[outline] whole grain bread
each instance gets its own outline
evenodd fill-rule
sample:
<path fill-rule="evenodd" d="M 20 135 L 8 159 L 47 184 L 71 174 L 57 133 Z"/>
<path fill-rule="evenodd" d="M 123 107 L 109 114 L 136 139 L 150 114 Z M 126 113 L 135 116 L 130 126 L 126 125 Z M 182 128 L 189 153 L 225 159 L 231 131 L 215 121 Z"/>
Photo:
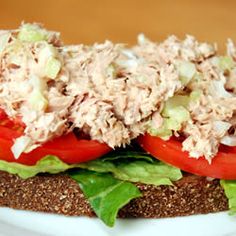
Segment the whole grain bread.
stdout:
<path fill-rule="evenodd" d="M 192 175 L 187 175 L 180 180 L 175 182 L 173 186 L 156 186 L 137 183 L 136 184 L 141 191 L 143 196 L 130 202 L 130 203 L 120 210 L 119 217 L 134 217 L 151 218 L 170 217 L 197 214 L 203 214 L 213 212 L 223 211 L 228 209 L 228 202 L 223 190 L 218 180 L 207 180 L 206 178 Z M 95 216 L 95 215 L 77 183 L 67 176 L 62 174 L 58 175 L 42 175 L 24 180 L 15 175 L 0 171 L 0 206 L 4 206 L 17 209 L 47 212 L 75 216 Z"/>

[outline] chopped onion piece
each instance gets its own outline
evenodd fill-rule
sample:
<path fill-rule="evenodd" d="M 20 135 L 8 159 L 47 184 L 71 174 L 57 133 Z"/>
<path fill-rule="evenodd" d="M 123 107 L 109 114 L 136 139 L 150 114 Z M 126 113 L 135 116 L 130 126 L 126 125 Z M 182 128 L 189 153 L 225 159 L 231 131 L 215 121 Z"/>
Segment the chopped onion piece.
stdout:
<path fill-rule="evenodd" d="M 225 136 L 221 139 L 221 143 L 228 146 L 236 146 L 236 136 L 232 135 L 227 135 L 229 136 Z"/>
<path fill-rule="evenodd" d="M 53 46 L 45 42 L 45 45 L 39 53 L 39 61 L 40 63 L 44 63 L 51 57 L 56 57 L 58 53 L 56 48 Z"/>
<path fill-rule="evenodd" d="M 11 150 L 16 160 L 17 159 L 20 157 L 20 156 L 27 148 L 31 142 L 31 139 L 29 137 L 25 136 L 20 136 L 22 137 L 17 138 L 14 143 L 12 147 L 11 146 Z"/>
<path fill-rule="evenodd" d="M 228 122 L 222 121 L 214 121 L 213 126 L 214 124 L 214 129 L 218 134 L 220 136 L 224 136 L 225 134 L 231 126 L 232 125 Z"/>
<path fill-rule="evenodd" d="M 121 66 L 119 67 L 128 68 L 136 68 L 139 64 L 138 60 L 136 59 L 129 59 L 127 60 L 121 60 L 117 61 L 117 65 Z"/>
<path fill-rule="evenodd" d="M 35 75 L 30 75 L 30 79 L 29 81 L 31 85 L 32 85 L 35 90 L 41 91 L 43 92 L 46 88 L 46 84 L 44 80 L 39 77 Z"/>
<path fill-rule="evenodd" d="M 212 80 L 211 86 L 209 88 L 209 92 L 214 96 L 219 97 L 223 97 L 228 98 L 232 97 L 232 94 L 226 91 L 225 87 L 224 86 L 225 83 L 221 80 L 214 80 L 213 82 Z"/>
<path fill-rule="evenodd" d="M 121 51 L 122 53 L 126 58 L 124 60 L 123 58 L 116 61 L 117 65 L 124 68 L 135 68 L 139 65 L 146 62 L 145 61 L 142 57 L 142 59 L 137 57 L 131 50 L 125 49 Z"/>
<path fill-rule="evenodd" d="M 122 53 L 130 59 L 137 59 L 137 58 L 132 50 L 124 49 L 123 48 Z"/>

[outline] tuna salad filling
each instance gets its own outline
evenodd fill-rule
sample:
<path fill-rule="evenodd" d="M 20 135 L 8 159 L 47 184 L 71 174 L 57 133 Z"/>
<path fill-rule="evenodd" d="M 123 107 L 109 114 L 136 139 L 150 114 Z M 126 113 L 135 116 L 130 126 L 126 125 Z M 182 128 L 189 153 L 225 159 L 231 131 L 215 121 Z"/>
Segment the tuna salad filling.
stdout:
<path fill-rule="evenodd" d="M 183 138 L 182 149 L 188 152 L 191 157 L 196 158 L 204 156 L 210 163 L 217 153 L 220 145 L 236 146 L 236 47 L 230 39 L 227 44 L 227 55 L 222 56 L 218 54 L 216 45 L 198 42 L 194 37 L 188 36 L 182 41 L 175 36 L 171 36 L 161 43 L 154 43 L 143 35 L 139 35 L 137 45 L 131 47 L 121 44 L 115 44 L 109 41 L 102 44 L 86 45 L 62 45 L 59 33 L 48 31 L 36 24 L 22 24 L 19 29 L 11 31 L 0 31 L 0 108 L 4 110 L 8 116 L 14 119 L 20 117 L 25 126 L 24 134 L 15 140 L 11 149 L 16 159 L 24 152 L 30 152 L 44 143 L 57 137 L 71 132 L 76 129 L 89 136 L 93 140 L 106 143 L 113 148 L 127 145 L 138 136 L 147 132 L 166 140 L 174 136 Z"/>

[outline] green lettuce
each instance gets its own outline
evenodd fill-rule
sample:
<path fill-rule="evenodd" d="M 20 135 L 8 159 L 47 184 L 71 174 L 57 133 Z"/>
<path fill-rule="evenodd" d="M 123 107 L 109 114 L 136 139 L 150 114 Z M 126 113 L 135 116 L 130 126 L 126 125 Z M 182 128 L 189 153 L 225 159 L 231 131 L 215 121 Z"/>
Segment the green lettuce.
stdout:
<path fill-rule="evenodd" d="M 36 165 L 30 166 L 12 162 L 12 163 L 0 160 L 0 170 L 5 171 L 12 174 L 16 174 L 22 178 L 22 179 L 26 179 L 34 176 L 40 173 L 47 173 L 54 174 L 58 173 L 63 172 L 71 168 L 75 168 L 77 166 L 75 165 L 69 165 L 63 162 L 58 158 L 56 156 L 52 156 L 48 155 L 43 158 L 39 161 L 38 161 Z"/>
<path fill-rule="evenodd" d="M 120 162 L 116 163 L 108 161 L 102 162 L 104 161 L 96 160 L 85 163 L 81 163 L 79 168 L 87 169 L 98 172 L 104 173 L 108 172 L 112 173 L 115 178 L 132 182 L 139 182 L 147 184 L 160 185 L 171 185 L 172 181 L 176 181 L 182 178 L 182 174 L 180 170 L 174 167 L 170 166 L 158 161 L 154 161 L 153 163 L 149 163 L 145 161 L 139 160 L 127 162 Z"/>
<path fill-rule="evenodd" d="M 114 178 L 111 174 L 107 173 L 99 173 L 91 171 L 85 170 L 76 171 L 78 170 L 73 170 L 68 173 L 70 177 L 72 177 L 80 186 L 84 194 L 90 203 L 91 207 L 92 207 L 96 214 L 104 223 L 110 227 L 114 225 L 119 209 L 126 205 L 129 201 L 133 199 L 141 196 L 139 189 L 134 185 L 128 182 L 122 181 Z"/>
<path fill-rule="evenodd" d="M 47 173 L 54 174 L 66 171 L 73 168 L 80 168 L 94 171 L 102 173 L 112 173 L 115 178 L 122 180 L 133 182 L 139 182 L 148 184 L 161 185 L 170 185 L 171 181 L 175 181 L 182 178 L 181 171 L 177 168 L 168 165 L 153 159 L 143 154 L 138 155 L 138 152 L 129 152 L 125 154 L 127 158 L 122 157 L 118 158 L 121 153 L 116 156 L 113 154 L 107 155 L 103 158 L 88 162 L 84 163 L 74 164 L 69 165 L 61 161 L 58 157 L 54 156 L 47 156 L 38 161 L 36 165 L 30 166 L 23 165 L 18 163 L 11 163 L 4 161 L 0 160 L 0 170 L 9 172 L 9 173 L 18 175 L 24 179 L 32 177 L 40 173 Z"/>
<path fill-rule="evenodd" d="M 221 185 L 223 188 L 225 192 L 226 197 L 228 198 L 228 202 L 230 211 L 230 214 L 236 214 L 236 180 L 221 180 Z"/>

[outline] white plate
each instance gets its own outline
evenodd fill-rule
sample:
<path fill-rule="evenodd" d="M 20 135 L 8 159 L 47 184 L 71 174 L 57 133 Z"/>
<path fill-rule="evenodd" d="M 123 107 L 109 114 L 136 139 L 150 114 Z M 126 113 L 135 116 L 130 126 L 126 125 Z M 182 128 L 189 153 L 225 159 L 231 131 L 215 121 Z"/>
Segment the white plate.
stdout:
<path fill-rule="evenodd" d="M 236 217 L 229 216 L 227 212 L 213 214 L 192 216 L 188 217 L 182 217 L 162 219 L 139 219 L 117 220 L 115 228 L 107 228 L 100 220 L 83 217 L 68 217 L 51 214 L 38 213 L 14 210 L 7 208 L 0 208 L 0 236 L 45 236 L 49 235 L 64 236 L 191 236 L 236 236 Z"/>

